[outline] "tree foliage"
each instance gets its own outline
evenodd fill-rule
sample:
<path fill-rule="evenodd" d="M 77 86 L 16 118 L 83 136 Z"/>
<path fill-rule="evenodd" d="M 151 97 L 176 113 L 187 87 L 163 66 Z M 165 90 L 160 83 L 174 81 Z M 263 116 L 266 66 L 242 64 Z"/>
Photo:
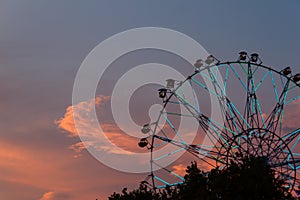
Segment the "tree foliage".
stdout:
<path fill-rule="evenodd" d="M 148 187 L 145 183 L 142 183 L 138 189 L 128 192 L 126 188 L 124 188 L 121 194 L 115 193 L 108 198 L 110 200 L 221 200 L 252 200 L 256 199 L 263 200 L 296 200 L 284 185 L 284 181 L 276 177 L 275 171 L 271 169 L 264 158 L 259 158 L 249 157 L 247 158 L 243 158 L 238 162 L 233 162 L 227 167 L 223 169 L 213 169 L 207 173 L 199 169 L 196 162 L 192 162 L 190 166 L 187 167 L 184 183 L 175 187 L 169 187 L 155 192 Z"/>

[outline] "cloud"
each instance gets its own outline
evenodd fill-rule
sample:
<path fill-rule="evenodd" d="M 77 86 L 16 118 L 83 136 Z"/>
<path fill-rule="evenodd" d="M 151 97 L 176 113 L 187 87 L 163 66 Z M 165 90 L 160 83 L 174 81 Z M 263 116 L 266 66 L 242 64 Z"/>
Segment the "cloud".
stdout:
<path fill-rule="evenodd" d="M 39 199 L 41 200 L 53 200 L 55 196 L 54 192 L 46 192 L 42 197 L 42 198 Z"/>
<path fill-rule="evenodd" d="M 99 95 L 95 99 L 87 101 L 81 102 L 76 105 L 71 106 L 67 107 L 66 111 L 64 115 L 65 116 L 60 119 L 55 121 L 55 125 L 56 123 L 60 129 L 67 131 L 70 135 L 71 136 L 78 136 L 78 132 L 75 126 L 74 118 L 80 118 L 84 117 L 89 118 L 89 115 L 94 105 L 98 107 L 99 107 L 109 100 L 111 98 L 108 96 Z M 84 120 L 79 120 L 82 121 Z"/>
<path fill-rule="evenodd" d="M 70 137 L 76 137 L 80 136 L 80 139 L 85 142 L 78 142 L 69 146 L 69 149 L 72 149 L 76 154 L 74 158 L 80 157 L 83 150 L 90 147 L 97 150 L 102 151 L 113 154 L 125 154 L 129 155 L 133 152 L 139 152 L 142 150 L 137 147 L 137 138 L 131 137 L 126 134 L 116 125 L 112 123 L 108 123 L 100 124 L 101 128 L 104 133 L 100 132 L 98 119 L 92 116 L 92 113 L 94 105 L 99 109 L 104 104 L 109 101 L 110 97 L 108 96 L 97 96 L 94 100 L 84 101 L 72 106 L 67 107 L 66 111 L 63 117 L 55 122 L 60 129 L 68 132 Z M 105 113 L 100 113 L 100 115 L 105 115 Z M 76 120 L 76 126 L 74 125 Z"/>
<path fill-rule="evenodd" d="M 173 172 L 183 177 L 186 173 L 186 166 L 182 164 L 179 164 L 172 167 L 173 168 Z"/>
<path fill-rule="evenodd" d="M 44 193 L 42 197 L 38 200 L 65 200 L 67 197 L 69 200 L 69 195 L 62 193 L 58 193 L 51 191 Z"/>
<path fill-rule="evenodd" d="M 77 154 L 72 157 L 76 158 L 80 157 L 82 156 L 81 152 L 86 149 L 83 143 L 82 142 L 78 142 L 78 143 L 73 144 L 69 146 L 69 149 L 73 150 L 73 151 Z"/>

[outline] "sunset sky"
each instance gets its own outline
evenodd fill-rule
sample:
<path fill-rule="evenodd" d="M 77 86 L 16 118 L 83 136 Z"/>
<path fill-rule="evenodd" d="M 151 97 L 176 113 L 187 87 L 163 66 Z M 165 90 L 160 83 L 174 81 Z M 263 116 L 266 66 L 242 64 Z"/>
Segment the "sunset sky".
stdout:
<path fill-rule="evenodd" d="M 259 53 L 267 65 L 280 69 L 288 65 L 300 73 L 299 55 L 300 51 L 300 0 L 282 1 L 242 1 L 238 0 L 220 1 L 214 0 L 196 1 L 179 1 L 175 0 L 159 1 L 114 1 L 44 0 L 0 0 L 0 160 L 0 200 L 87 200 L 104 199 L 115 191 L 120 192 L 123 187 L 135 188 L 147 174 L 132 174 L 117 171 L 104 165 L 91 156 L 82 146 L 73 125 L 72 117 L 72 90 L 76 73 L 87 54 L 99 43 L 113 35 L 129 29 L 141 27 L 164 27 L 184 33 L 197 41 L 208 51 L 221 60 L 236 59 L 238 52 L 242 50 Z M 119 136 L 118 127 L 108 127 L 111 119 L 109 101 L 114 84 L 124 71 L 134 65 L 162 60 L 162 61 L 179 69 L 184 62 L 170 54 L 148 50 L 120 59 L 107 71 L 107 75 L 97 90 L 98 99 L 96 103 L 99 107 L 98 114 L 99 120 L 108 125 L 102 129 L 110 133 L 109 138 L 121 147 L 128 150 L 136 148 L 136 144 L 127 142 L 126 138 L 116 141 Z M 146 119 L 147 105 L 157 101 L 157 98 L 150 99 L 152 94 L 143 92 L 146 88 L 136 93 L 140 100 L 135 102 L 133 113 L 138 123 L 142 124 Z M 182 69 L 186 74 L 193 70 Z M 174 170 L 180 170 L 180 165 Z"/>

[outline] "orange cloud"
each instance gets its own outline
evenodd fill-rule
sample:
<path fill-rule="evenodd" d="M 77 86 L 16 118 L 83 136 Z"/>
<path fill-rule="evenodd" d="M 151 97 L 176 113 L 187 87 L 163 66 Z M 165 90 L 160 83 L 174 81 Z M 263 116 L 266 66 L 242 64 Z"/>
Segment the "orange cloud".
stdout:
<path fill-rule="evenodd" d="M 145 152 L 145 149 L 143 149 L 139 148 L 137 144 L 139 140 L 138 138 L 132 137 L 126 134 L 118 127 L 114 124 L 110 124 L 106 123 L 108 124 L 102 124 L 101 126 L 107 137 L 113 144 L 125 150 L 133 152 Z"/>
<path fill-rule="evenodd" d="M 179 164 L 172 167 L 173 168 L 173 172 L 183 177 L 186 173 L 186 166 L 182 164 Z"/>
<path fill-rule="evenodd" d="M 83 143 L 82 142 L 78 142 L 78 143 L 73 144 L 69 146 L 69 149 L 73 150 L 73 151 L 77 154 L 72 157 L 77 158 L 81 156 L 82 156 L 81 152 L 86 149 Z"/>
<path fill-rule="evenodd" d="M 93 100 L 81 102 L 79 104 L 67 107 L 66 111 L 64 115 L 65 116 L 60 119 L 55 121 L 55 124 L 57 124 L 59 128 L 66 131 L 70 133 L 70 136 L 78 136 L 78 134 L 77 130 L 75 126 L 74 117 L 83 117 L 78 115 L 83 112 L 88 115 L 84 116 L 89 118 L 88 113 L 92 110 L 91 109 L 94 105 L 96 106 L 100 106 L 104 103 L 108 101 L 110 98 L 109 96 L 105 96 L 101 95 L 99 96 L 98 96 Z M 81 111 L 82 112 L 77 112 L 77 111 Z M 73 111 L 76 110 L 76 112 Z"/>
<path fill-rule="evenodd" d="M 43 197 L 39 199 L 41 200 L 54 200 L 54 192 L 47 192 L 42 196 Z"/>
<path fill-rule="evenodd" d="M 69 200 L 70 196 L 68 195 L 63 193 L 59 193 L 51 191 L 49 192 L 44 193 L 42 197 L 38 200 L 65 200 L 67 197 Z"/>
<path fill-rule="evenodd" d="M 97 148 L 102 151 L 102 150 L 113 154 L 131 154 L 131 152 L 145 152 L 145 149 L 138 148 L 138 139 L 127 135 L 117 126 L 111 123 L 100 124 L 104 134 L 100 133 L 99 127 L 98 120 L 91 116 L 93 110 L 93 106 L 101 107 L 105 103 L 111 98 L 107 96 L 97 96 L 94 100 L 84 101 L 72 106 L 68 107 L 64 115 L 61 119 L 55 121 L 59 128 L 63 130 L 68 132 L 70 136 L 75 137 L 79 136 L 85 142 L 78 142 L 69 146 L 69 149 L 72 149 L 76 154 L 73 158 L 77 158 L 81 156 L 81 152 L 86 148 L 90 146 L 93 148 Z M 75 120 L 76 122 L 76 128 L 75 125 Z M 104 141 L 109 141 L 108 143 Z M 80 131 L 80 135 L 78 134 Z"/>

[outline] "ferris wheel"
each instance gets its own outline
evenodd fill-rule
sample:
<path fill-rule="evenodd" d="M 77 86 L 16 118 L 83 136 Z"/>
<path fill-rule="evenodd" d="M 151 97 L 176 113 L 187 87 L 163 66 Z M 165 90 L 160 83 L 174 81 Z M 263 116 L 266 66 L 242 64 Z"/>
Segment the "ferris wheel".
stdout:
<path fill-rule="evenodd" d="M 207 171 L 216 167 L 220 168 L 228 166 L 233 160 L 238 162 L 241 157 L 250 156 L 263 158 L 275 172 L 276 176 L 284 180 L 286 186 L 292 191 L 300 185 L 300 145 L 298 145 L 300 138 L 300 123 L 297 118 L 300 111 L 300 73 L 294 74 L 291 67 L 286 67 L 281 70 L 277 70 L 263 64 L 258 54 L 254 53 L 250 55 L 243 51 L 239 53 L 237 61 L 221 62 L 212 55 L 208 56 L 206 60 L 197 60 L 194 66 L 196 71 L 184 80 L 178 80 L 168 79 L 166 87 L 159 89 L 158 96 L 162 99 L 163 107 L 156 121 L 145 124 L 142 128 L 142 133 L 146 135 L 139 143 L 140 148 L 149 148 L 150 156 L 151 173 L 148 177 L 148 182 L 154 189 L 181 184 L 184 180 L 184 168 L 194 159 L 202 169 Z"/>

